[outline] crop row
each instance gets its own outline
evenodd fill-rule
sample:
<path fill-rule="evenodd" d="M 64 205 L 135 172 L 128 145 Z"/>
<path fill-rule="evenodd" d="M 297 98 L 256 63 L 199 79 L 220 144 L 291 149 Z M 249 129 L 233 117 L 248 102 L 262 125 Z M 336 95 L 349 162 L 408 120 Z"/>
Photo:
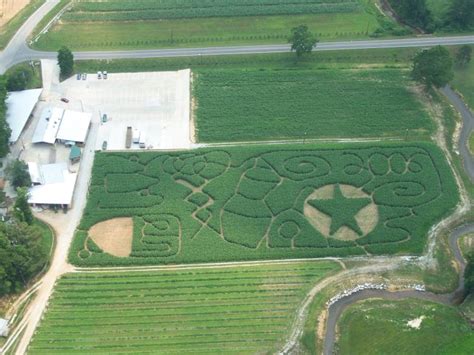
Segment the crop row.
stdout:
<path fill-rule="evenodd" d="M 100 0 L 78 0 L 74 5 L 74 11 L 131 11 L 138 10 L 192 8 L 211 8 L 216 7 L 239 6 L 243 7 L 252 6 L 275 6 L 288 5 L 311 4 L 347 4 L 358 3 L 358 0 L 187 0 L 185 1 L 177 0 Z"/>
<path fill-rule="evenodd" d="M 272 0 L 260 1 L 256 0 L 242 2 L 228 1 L 224 0 L 208 2 L 195 1 L 181 2 L 174 1 L 156 2 L 145 1 L 139 2 L 122 1 L 94 2 L 77 2 L 72 10 L 63 15 L 63 20 L 70 21 L 123 21 L 169 19 L 215 17 L 256 16 L 271 15 L 287 15 L 333 13 L 350 13 L 361 9 L 360 3 L 356 1 L 320 1 L 308 0 L 276 1 Z"/>
<path fill-rule="evenodd" d="M 269 140 L 275 139 L 313 137 L 366 137 L 399 136 L 409 130 L 410 134 L 429 133 L 434 127 L 426 111 L 409 88 L 411 84 L 406 72 L 401 70 L 346 70 L 292 71 L 254 70 L 200 70 L 197 74 L 193 89 L 198 105 L 196 112 L 198 140 L 205 142 Z"/>
<path fill-rule="evenodd" d="M 97 274 L 67 275 L 60 279 L 49 306 L 29 349 L 31 354 L 64 352 L 73 353 L 83 351 L 89 353 L 112 352 L 119 351 L 144 352 L 158 349 L 167 353 L 196 351 L 201 352 L 212 350 L 246 352 L 249 348 L 254 352 L 264 352 L 277 350 L 289 329 L 296 309 L 306 293 L 319 279 L 338 267 L 337 263 L 328 262 L 295 264 L 295 268 L 313 268 L 313 277 L 303 277 L 304 271 L 292 271 L 292 264 L 270 267 L 266 274 L 262 276 L 260 285 L 248 287 L 242 279 L 242 289 L 258 290 L 266 288 L 279 274 L 272 274 L 272 268 L 279 270 L 287 269 L 289 275 L 306 281 L 297 287 L 297 294 L 290 297 L 281 297 L 267 288 L 266 299 L 261 302 L 257 298 L 251 302 L 237 300 L 241 293 L 228 290 L 233 300 L 224 305 L 220 299 L 209 298 L 201 305 L 188 294 L 188 303 L 184 302 L 174 308 L 164 307 L 160 298 L 156 297 L 149 299 L 149 304 L 144 308 L 141 303 L 143 297 L 134 297 L 134 291 L 127 289 L 119 290 L 128 284 L 120 282 L 119 274 L 107 273 Z M 117 290 L 121 295 L 121 300 L 128 303 L 124 306 L 118 305 L 111 307 L 104 298 L 102 304 L 89 304 L 87 297 L 75 297 L 76 293 L 73 289 L 74 280 L 82 284 L 91 281 L 90 287 L 100 291 L 101 286 L 95 282 L 99 279 L 109 282 L 117 281 Z M 258 266 L 236 267 L 222 269 L 196 270 L 200 273 L 209 272 L 209 278 L 216 273 L 234 275 L 239 272 L 260 271 Z M 150 282 L 137 285 L 135 290 L 139 294 L 146 293 L 148 288 L 153 285 L 153 277 Z M 168 272 L 143 272 L 132 273 L 138 278 L 151 274 L 158 277 Z M 182 271 L 182 281 L 188 284 L 188 271 Z M 74 306 L 65 306 L 60 302 L 74 299 Z M 160 285 L 164 290 L 172 291 L 176 285 Z M 174 271 L 178 286 L 181 281 L 179 272 Z M 105 296 L 118 294 L 111 290 L 102 292 Z M 122 278 L 129 280 L 131 274 L 125 273 Z M 219 279 L 213 283 L 220 284 Z M 211 292 L 216 288 L 209 288 Z"/>
<path fill-rule="evenodd" d="M 350 13 L 356 11 L 361 7 L 356 3 L 343 4 L 315 4 L 293 5 L 263 6 L 234 6 L 199 8 L 184 8 L 165 10 L 146 10 L 107 12 L 71 12 L 67 13 L 63 16 L 63 20 L 72 22 L 105 21 L 126 21 L 149 20 L 178 19 L 204 18 L 215 17 L 257 16 L 280 15 L 293 15 L 310 14 L 333 13 Z"/>

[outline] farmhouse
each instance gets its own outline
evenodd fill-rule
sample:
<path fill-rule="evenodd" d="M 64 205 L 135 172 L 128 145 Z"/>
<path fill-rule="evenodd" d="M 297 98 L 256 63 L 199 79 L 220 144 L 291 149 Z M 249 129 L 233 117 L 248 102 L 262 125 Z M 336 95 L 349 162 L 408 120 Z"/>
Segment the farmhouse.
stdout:
<path fill-rule="evenodd" d="M 29 197 L 28 201 L 30 205 L 55 206 L 63 208 L 71 206 L 77 177 L 77 173 L 72 173 L 69 171 L 66 163 L 62 163 L 42 165 L 41 166 L 33 162 L 29 162 L 28 167 L 33 186 L 29 189 Z"/>
<path fill-rule="evenodd" d="M 0 318 L 0 337 L 7 337 L 8 335 L 9 329 L 8 325 L 8 321 L 4 319 Z"/>
<path fill-rule="evenodd" d="M 34 143 L 40 143 L 55 144 L 58 140 L 58 142 L 70 145 L 79 144 L 83 144 L 86 140 L 91 121 L 92 114 L 82 112 L 60 109 L 62 108 L 46 108 L 42 113 L 34 133 L 32 141 Z"/>
<path fill-rule="evenodd" d="M 35 89 L 33 90 L 28 90 L 17 92 L 10 92 L 6 100 L 7 110 L 6 119 L 12 131 L 10 139 L 10 143 L 15 143 L 18 139 L 35 107 L 42 92 L 42 89 Z"/>

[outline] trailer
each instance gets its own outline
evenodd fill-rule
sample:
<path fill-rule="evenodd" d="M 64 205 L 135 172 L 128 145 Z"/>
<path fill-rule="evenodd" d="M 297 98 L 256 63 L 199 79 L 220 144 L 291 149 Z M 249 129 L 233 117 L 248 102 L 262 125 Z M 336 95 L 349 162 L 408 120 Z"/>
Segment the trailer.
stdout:
<path fill-rule="evenodd" d="M 132 144 L 132 135 L 133 135 L 132 131 L 132 127 L 130 126 L 127 127 L 126 136 L 126 144 L 125 144 L 127 149 L 130 149 Z"/>

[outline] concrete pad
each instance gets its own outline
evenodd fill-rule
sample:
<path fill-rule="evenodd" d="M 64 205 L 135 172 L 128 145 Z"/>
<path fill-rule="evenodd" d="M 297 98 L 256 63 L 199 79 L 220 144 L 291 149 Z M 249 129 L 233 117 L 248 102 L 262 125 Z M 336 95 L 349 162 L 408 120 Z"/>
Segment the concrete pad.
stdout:
<path fill-rule="evenodd" d="M 190 69 L 174 72 L 124 73 L 117 73 L 109 74 L 107 79 L 98 79 L 96 74 L 88 74 L 86 80 L 79 80 L 75 77 L 69 79 L 61 84 L 61 91 L 70 101 L 73 106 L 79 100 L 83 111 L 92 112 L 94 116 L 99 118 L 106 113 L 109 121 L 100 124 L 96 148 L 100 150 L 104 141 L 107 141 L 107 150 L 125 150 L 127 126 L 140 130 L 142 140 L 148 149 L 187 149 L 191 147 L 190 134 Z M 130 149 L 140 149 L 137 143 Z"/>

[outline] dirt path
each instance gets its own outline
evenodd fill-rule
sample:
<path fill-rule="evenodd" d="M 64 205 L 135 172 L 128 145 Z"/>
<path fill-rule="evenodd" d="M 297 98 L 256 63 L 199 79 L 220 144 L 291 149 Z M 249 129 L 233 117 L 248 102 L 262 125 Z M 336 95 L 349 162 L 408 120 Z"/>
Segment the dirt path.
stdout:
<path fill-rule="evenodd" d="M 74 206 L 67 214 L 48 212 L 42 212 L 36 216 L 51 225 L 56 232 L 57 240 L 56 248 L 49 271 L 43 277 L 42 282 L 37 291 L 37 295 L 32 302 L 21 323 L 17 328 L 16 333 L 11 335 L 12 342 L 25 330 L 17 347 L 16 354 L 25 354 L 28 345 L 47 305 L 51 293 L 58 278 L 65 273 L 73 271 L 73 267 L 67 263 L 67 253 L 87 200 L 87 193 L 92 167 L 94 155 L 94 149 L 99 123 L 99 118 L 94 116 L 88 140 L 84 149 L 74 197 Z"/>

